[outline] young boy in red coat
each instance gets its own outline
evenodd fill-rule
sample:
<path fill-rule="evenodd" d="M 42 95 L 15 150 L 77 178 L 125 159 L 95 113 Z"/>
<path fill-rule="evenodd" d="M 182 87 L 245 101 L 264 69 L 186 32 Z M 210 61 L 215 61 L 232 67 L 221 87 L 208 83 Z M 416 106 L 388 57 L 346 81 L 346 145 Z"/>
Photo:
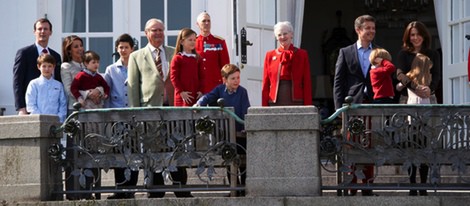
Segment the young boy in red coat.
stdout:
<path fill-rule="evenodd" d="M 98 54 L 92 51 L 87 51 L 84 55 L 84 61 L 86 68 L 77 74 L 72 82 L 71 87 L 71 92 L 80 104 L 81 103 L 83 109 L 103 108 L 104 99 L 107 99 L 109 94 L 110 89 L 107 83 L 101 75 L 97 72 L 99 67 L 99 62 L 100 58 Z M 96 88 L 99 89 L 101 93 L 101 99 L 96 102 L 91 100 L 87 98 L 89 90 Z"/>
<path fill-rule="evenodd" d="M 369 58 L 371 63 L 371 67 L 370 74 L 371 84 L 374 92 L 373 103 L 380 104 L 394 103 L 394 87 L 392 81 L 392 74 L 396 71 L 396 67 L 391 63 L 391 56 L 388 51 L 382 48 L 376 48 L 371 51 Z"/>

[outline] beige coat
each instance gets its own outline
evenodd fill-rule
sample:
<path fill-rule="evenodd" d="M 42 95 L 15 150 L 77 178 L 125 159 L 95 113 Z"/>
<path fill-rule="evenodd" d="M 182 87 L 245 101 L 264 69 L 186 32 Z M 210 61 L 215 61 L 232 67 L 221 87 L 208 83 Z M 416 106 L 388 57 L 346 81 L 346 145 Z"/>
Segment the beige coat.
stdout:
<path fill-rule="evenodd" d="M 129 107 L 136 107 L 161 106 L 163 105 L 163 93 L 166 86 L 168 92 L 167 92 L 170 105 L 173 105 L 174 90 L 169 77 L 164 83 L 163 79 L 157 71 L 153 56 L 148 45 L 130 54 L 128 65 L 128 89 Z M 169 65 L 173 57 L 174 49 L 173 47 L 164 46 L 166 60 L 169 62 L 162 62 Z"/>

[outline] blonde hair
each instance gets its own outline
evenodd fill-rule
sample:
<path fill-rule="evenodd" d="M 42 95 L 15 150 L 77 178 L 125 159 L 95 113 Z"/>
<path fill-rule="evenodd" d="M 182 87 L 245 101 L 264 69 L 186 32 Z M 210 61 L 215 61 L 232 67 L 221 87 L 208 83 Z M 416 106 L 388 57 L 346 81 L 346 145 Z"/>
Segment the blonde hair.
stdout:
<path fill-rule="evenodd" d="M 369 58 L 369 60 L 372 65 L 376 66 L 378 65 L 375 65 L 374 61 L 376 58 L 380 58 L 385 59 L 389 61 L 393 60 L 389 52 L 386 50 L 382 48 L 374 48 L 371 52 Z"/>
<path fill-rule="evenodd" d="M 416 57 L 413 60 L 411 66 L 411 70 L 406 74 L 415 84 L 429 86 L 431 82 L 431 75 L 430 71 L 433 65 L 433 63 L 429 57 L 421 53 L 417 53 Z"/>

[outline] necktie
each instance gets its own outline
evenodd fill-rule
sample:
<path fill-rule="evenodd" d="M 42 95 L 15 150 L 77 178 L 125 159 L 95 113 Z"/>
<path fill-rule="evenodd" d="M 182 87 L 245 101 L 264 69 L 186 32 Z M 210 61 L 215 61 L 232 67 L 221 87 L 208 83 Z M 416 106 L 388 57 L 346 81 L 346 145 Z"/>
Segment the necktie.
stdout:
<path fill-rule="evenodd" d="M 158 48 L 157 47 L 156 52 L 155 62 L 158 73 L 159 71 L 160 77 L 165 83 L 164 78 L 164 77 L 162 69 L 161 51 L 159 48 Z M 163 92 L 163 103 L 164 105 L 168 105 L 168 98 L 167 94 L 166 87 L 164 87 Z"/>
<path fill-rule="evenodd" d="M 162 68 L 162 63 L 160 55 L 161 54 L 161 50 L 158 48 L 157 47 L 156 52 L 155 62 L 157 70 L 159 73 L 162 79 L 164 78 Z"/>
<path fill-rule="evenodd" d="M 43 54 L 48 54 L 48 50 L 44 48 L 42 51 Z"/>

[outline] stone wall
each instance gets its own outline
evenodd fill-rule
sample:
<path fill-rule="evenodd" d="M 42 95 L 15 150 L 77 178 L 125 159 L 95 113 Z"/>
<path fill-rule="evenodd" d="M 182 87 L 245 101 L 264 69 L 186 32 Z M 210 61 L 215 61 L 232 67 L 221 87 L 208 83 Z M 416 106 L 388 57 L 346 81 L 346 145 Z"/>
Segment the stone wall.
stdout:
<path fill-rule="evenodd" d="M 0 119 L 0 183 L 0 200 L 11 201 L 9 200 L 21 201 L 48 200 L 52 198 L 51 192 L 53 187 L 60 187 L 60 182 L 61 174 L 57 167 L 51 165 L 47 150 L 52 143 L 58 142 L 59 138 L 51 137 L 50 130 L 53 125 L 59 126 L 58 116 L 44 115 L 29 115 L 27 116 L 1 116 Z"/>
<path fill-rule="evenodd" d="M 302 196 L 317 196 L 321 195 L 321 178 L 319 160 L 319 136 L 320 118 L 316 107 L 310 106 L 301 107 L 297 106 L 289 107 L 250 107 L 248 113 L 245 117 L 245 126 L 247 133 L 247 170 L 246 191 L 248 196 L 271 197 Z"/>

